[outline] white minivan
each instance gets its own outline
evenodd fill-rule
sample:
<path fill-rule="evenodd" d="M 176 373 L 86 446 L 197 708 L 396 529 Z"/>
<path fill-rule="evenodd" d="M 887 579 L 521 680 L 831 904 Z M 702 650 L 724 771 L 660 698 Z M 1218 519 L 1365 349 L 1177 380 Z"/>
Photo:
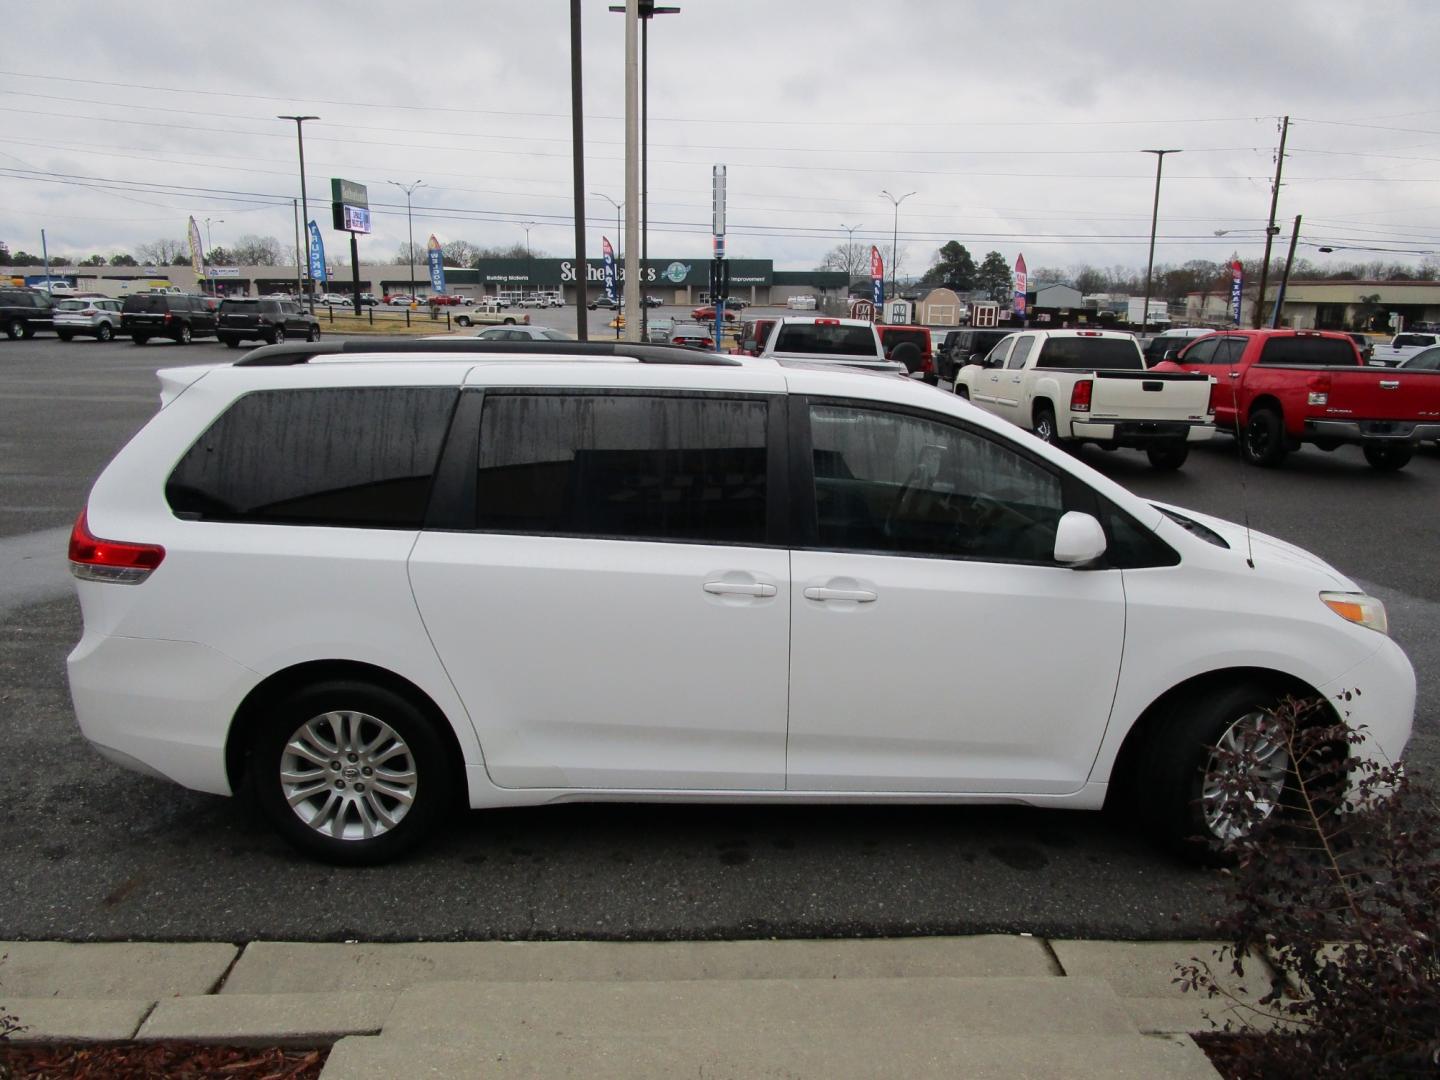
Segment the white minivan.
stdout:
<path fill-rule="evenodd" d="M 380 862 L 412 847 L 461 809 L 591 800 L 1000 803 L 1089 810 L 1121 804 L 1163 842 L 1199 855 L 1239 827 L 1218 744 L 1258 730 L 1287 694 L 1339 700 L 1364 737 L 1351 753 L 1397 760 L 1411 732 L 1416 682 L 1405 655 L 1387 635 L 1384 608 L 1339 571 L 1291 544 L 1134 495 L 1070 456 L 954 397 L 904 379 L 653 345 L 455 341 L 295 343 L 261 348 L 232 363 L 162 371 L 162 408 L 100 474 L 68 548 L 85 622 L 68 671 L 81 731 L 111 761 L 203 792 L 251 794 L 285 838 L 314 856 L 343 863 Z M 939 677 L 916 675 L 917 642 L 958 642 Z M 1292 772 L 1275 746 L 1257 780 L 1278 807 Z"/>

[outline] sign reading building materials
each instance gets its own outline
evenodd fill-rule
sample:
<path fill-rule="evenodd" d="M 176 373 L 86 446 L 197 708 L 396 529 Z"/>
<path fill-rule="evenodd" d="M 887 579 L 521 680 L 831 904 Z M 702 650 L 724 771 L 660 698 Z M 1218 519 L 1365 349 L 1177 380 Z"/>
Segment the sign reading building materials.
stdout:
<path fill-rule="evenodd" d="M 332 198 L 332 223 L 335 230 L 364 234 L 371 233 L 370 211 L 368 204 L 368 190 L 365 185 L 338 178 L 331 178 Z"/>

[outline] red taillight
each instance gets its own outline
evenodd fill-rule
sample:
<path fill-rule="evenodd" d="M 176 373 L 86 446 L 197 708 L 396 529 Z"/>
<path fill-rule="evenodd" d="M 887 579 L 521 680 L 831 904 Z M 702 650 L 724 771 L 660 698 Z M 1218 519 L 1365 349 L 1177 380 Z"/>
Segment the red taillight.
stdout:
<path fill-rule="evenodd" d="M 1090 412 L 1092 393 L 1092 379 L 1079 380 L 1073 385 L 1070 403 L 1070 411 L 1081 412 Z"/>
<path fill-rule="evenodd" d="M 173 317 L 172 313 L 166 312 L 163 318 L 163 322 L 168 324 L 172 321 Z"/>
<path fill-rule="evenodd" d="M 813 321 L 815 325 L 840 325 L 840 320 L 831 318 L 817 318 Z"/>
<path fill-rule="evenodd" d="M 164 559 L 165 551 L 163 546 L 102 539 L 92 534 L 88 527 L 87 510 L 82 509 L 75 522 L 69 543 L 68 556 L 72 574 L 79 579 L 114 583 L 135 584 L 143 582 Z"/>
<path fill-rule="evenodd" d="M 93 316 L 99 314 L 99 309 L 91 308 L 87 308 L 80 311 L 79 313 L 86 316 Z"/>
<path fill-rule="evenodd" d="M 922 364 L 922 372 L 926 374 L 931 374 L 935 373 L 935 367 L 932 355 L 928 354 L 923 355 Z"/>
<path fill-rule="evenodd" d="M 1207 409 L 1208 413 L 1213 414 L 1216 412 L 1216 408 L 1220 391 L 1220 384 L 1218 379 L 1211 377 L 1210 382 L 1210 390 L 1209 401 Z"/>

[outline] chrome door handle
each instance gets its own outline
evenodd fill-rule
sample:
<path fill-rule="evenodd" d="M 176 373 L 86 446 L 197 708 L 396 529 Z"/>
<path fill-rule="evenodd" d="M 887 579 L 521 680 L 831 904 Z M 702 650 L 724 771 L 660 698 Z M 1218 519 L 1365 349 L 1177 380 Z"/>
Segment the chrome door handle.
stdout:
<path fill-rule="evenodd" d="M 1228 373 L 1230 379 L 1236 379 L 1240 377 L 1240 372 L 1232 371 Z"/>
<path fill-rule="evenodd" d="M 722 581 L 711 581 L 703 583 L 704 592 L 715 595 L 738 595 L 758 597 L 770 597 L 775 596 L 777 591 L 776 586 L 764 583 L 741 583 Z"/>
<path fill-rule="evenodd" d="M 823 587 L 809 587 L 802 590 L 805 598 L 819 601 L 834 600 L 845 600 L 865 603 L 877 600 L 877 594 L 869 590 L 849 589 L 838 589 Z"/>

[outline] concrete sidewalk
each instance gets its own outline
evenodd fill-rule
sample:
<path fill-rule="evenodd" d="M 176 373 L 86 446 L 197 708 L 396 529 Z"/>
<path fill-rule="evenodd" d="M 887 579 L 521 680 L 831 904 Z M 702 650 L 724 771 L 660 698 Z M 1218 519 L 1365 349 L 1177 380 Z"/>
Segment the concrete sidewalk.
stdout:
<path fill-rule="evenodd" d="M 860 1077 L 891 1073 L 917 1077 L 1216 1077 L 1188 1033 L 1208 1031 L 1231 1016 L 1223 1002 L 1180 992 L 1173 965 L 1197 957 L 1214 962 L 1214 944 L 1202 942 L 1120 943 L 984 936 L 879 940 L 606 943 L 194 944 L 0 942 L 0 1005 L 29 1027 L 16 1041 L 163 1039 L 253 1043 L 336 1044 L 323 1074 L 325 1080 L 465 1075 L 627 1077 L 710 1076 Z M 1256 963 L 1240 996 L 1253 1000 L 1268 989 L 1269 969 Z"/>

